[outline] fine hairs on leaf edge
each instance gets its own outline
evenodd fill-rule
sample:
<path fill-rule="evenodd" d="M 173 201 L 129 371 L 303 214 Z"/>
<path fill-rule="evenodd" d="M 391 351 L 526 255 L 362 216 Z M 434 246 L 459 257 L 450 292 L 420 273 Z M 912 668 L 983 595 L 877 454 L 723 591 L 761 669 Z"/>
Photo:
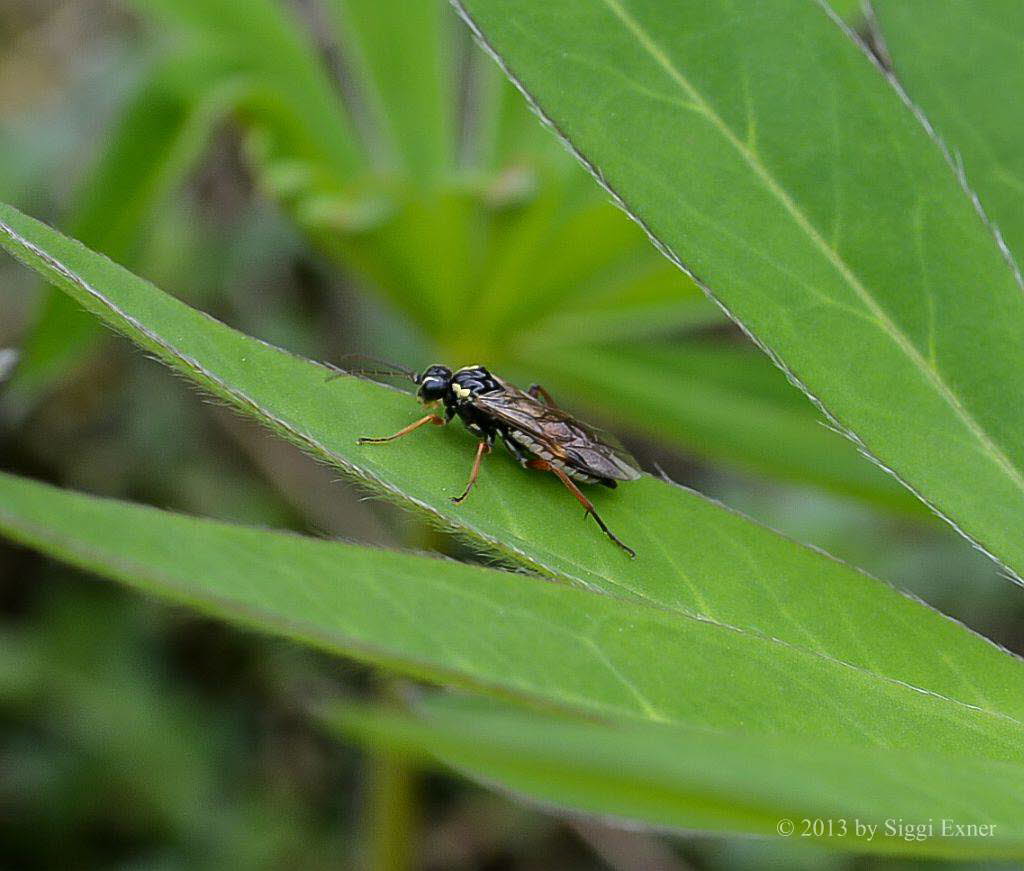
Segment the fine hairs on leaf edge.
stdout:
<path fill-rule="evenodd" d="M 494 61 L 526 100 L 531 110 L 538 118 L 609 195 L 614 203 L 640 227 L 657 250 L 692 280 L 712 302 L 716 304 L 771 361 L 785 376 L 789 382 L 806 396 L 836 431 L 854 444 L 860 454 L 895 479 L 974 547 L 997 565 L 1007 579 L 1023 587 L 1024 580 L 980 541 L 968 533 L 935 503 L 926 497 L 898 473 L 878 458 L 860 436 L 842 422 L 804 383 L 795 371 L 790 367 L 720 300 L 707 283 L 688 266 L 677 253 L 656 236 L 646 223 L 607 181 L 600 169 L 584 155 L 548 114 L 505 60 L 490 43 L 460 0 L 449 0 L 456 12 L 473 34 L 479 45 Z M 922 125 L 928 135 L 939 147 L 946 161 L 969 196 L 988 231 L 993 232 L 993 225 L 987 220 L 976 196 L 966 186 L 966 178 L 958 171 L 949 154 L 920 109 L 916 108 L 896 81 L 836 14 L 826 0 L 813 0 L 816 4 L 862 52 L 896 92 Z M 1024 288 L 1019 270 L 997 231 L 993 234 L 1002 254 L 1006 257 L 1017 282 Z"/>
<path fill-rule="evenodd" d="M 828 4 L 826 0 L 816 0 L 830 16 L 864 52 L 886 79 L 937 145 L 978 215 L 993 236 L 1019 287 L 1024 293 L 1024 277 L 1014 255 L 1007 245 L 996 222 L 989 217 L 977 193 L 970 185 L 959 149 L 950 149 L 919 106 L 913 102 L 903 87 L 894 69 L 887 68 L 856 35 Z M 873 34 L 884 47 L 886 43 L 871 0 L 861 0 L 864 17 Z"/>

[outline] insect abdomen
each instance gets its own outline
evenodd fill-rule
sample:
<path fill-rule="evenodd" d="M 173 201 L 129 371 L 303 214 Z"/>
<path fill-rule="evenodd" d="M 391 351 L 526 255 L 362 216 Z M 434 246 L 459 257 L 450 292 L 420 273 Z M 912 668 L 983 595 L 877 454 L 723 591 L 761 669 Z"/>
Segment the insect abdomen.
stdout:
<path fill-rule="evenodd" d="M 601 483 L 603 479 L 596 477 L 567 464 L 538 442 L 527 434 L 515 429 L 509 429 L 508 434 L 515 442 L 524 447 L 536 456 L 549 462 L 563 471 L 574 479 L 586 483 Z"/>

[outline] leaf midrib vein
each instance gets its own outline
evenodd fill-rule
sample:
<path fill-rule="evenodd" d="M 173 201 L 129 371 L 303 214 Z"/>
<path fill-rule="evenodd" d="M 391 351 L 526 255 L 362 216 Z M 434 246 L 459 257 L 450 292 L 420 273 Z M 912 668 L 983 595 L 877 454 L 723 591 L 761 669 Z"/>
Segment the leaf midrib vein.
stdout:
<path fill-rule="evenodd" d="M 1024 493 L 1024 476 L 962 403 L 956 394 L 894 322 L 835 249 L 821 235 L 806 215 L 753 151 L 738 138 L 703 96 L 683 74 L 638 21 L 630 15 L 618 0 L 601 0 L 640 44 L 642 48 L 655 62 L 687 95 L 690 101 L 700 106 L 703 114 L 745 161 L 766 188 L 783 206 L 799 227 L 822 253 L 871 313 L 885 332 L 919 371 L 923 374 L 993 460 L 1020 490 Z"/>

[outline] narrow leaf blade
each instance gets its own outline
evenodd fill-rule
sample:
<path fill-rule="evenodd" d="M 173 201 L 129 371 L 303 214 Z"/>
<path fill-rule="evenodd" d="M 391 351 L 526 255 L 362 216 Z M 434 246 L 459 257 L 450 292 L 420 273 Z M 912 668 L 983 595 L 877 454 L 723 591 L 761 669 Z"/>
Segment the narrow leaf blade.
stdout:
<path fill-rule="evenodd" d="M 11 538 L 144 591 L 247 626 L 424 679 L 593 716 L 699 727 L 906 750 L 923 747 L 955 757 L 1024 763 L 1024 723 L 999 710 L 964 704 L 765 636 L 516 573 L 199 519 L 65 491 L 0 473 L 0 529 Z M 1020 664 L 990 647 L 985 660 L 993 668 L 1013 667 L 1018 694 L 1024 678 Z"/>
<path fill-rule="evenodd" d="M 1024 799 L 1019 786 L 1024 769 L 1017 765 L 958 760 L 931 754 L 848 747 L 829 741 L 795 743 L 791 740 L 618 722 L 606 724 L 584 723 L 470 699 L 434 696 L 423 701 L 419 717 L 335 703 L 324 712 L 324 722 L 339 734 L 416 757 L 434 758 L 462 773 L 551 806 L 615 817 L 653 827 L 776 836 L 787 833 L 785 820 L 793 823 L 792 840 L 811 841 L 833 849 L 941 857 L 1010 857 L 1024 854 Z M 896 830 L 897 820 L 912 836 Z M 955 836 L 958 823 L 968 834 Z"/>

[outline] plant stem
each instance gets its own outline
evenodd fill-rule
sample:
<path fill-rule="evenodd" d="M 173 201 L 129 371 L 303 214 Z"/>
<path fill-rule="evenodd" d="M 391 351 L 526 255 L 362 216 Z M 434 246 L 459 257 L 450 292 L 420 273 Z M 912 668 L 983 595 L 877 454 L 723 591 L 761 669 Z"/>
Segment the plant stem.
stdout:
<path fill-rule="evenodd" d="M 370 871 L 407 871 L 413 867 L 415 818 L 414 773 L 405 757 L 384 751 L 376 751 L 368 758 L 370 785 L 367 808 L 366 851 L 366 868 Z"/>

